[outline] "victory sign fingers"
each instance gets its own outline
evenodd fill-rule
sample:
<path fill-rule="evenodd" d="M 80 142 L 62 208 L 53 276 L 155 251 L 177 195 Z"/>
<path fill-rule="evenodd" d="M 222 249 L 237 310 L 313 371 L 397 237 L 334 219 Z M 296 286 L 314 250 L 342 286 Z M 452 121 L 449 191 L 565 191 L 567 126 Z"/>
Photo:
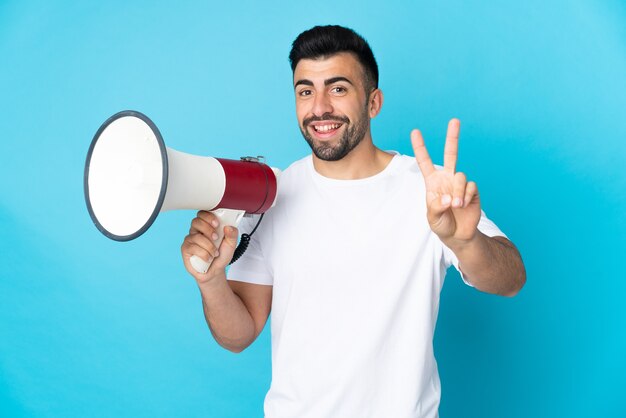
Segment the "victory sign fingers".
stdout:
<path fill-rule="evenodd" d="M 444 170 L 453 175 L 456 171 L 456 166 L 458 155 L 458 145 L 460 129 L 460 121 L 455 118 L 449 121 L 444 150 Z M 433 164 L 425 144 L 422 134 L 418 129 L 414 129 L 411 133 L 411 140 L 415 157 L 422 173 L 426 177 L 435 171 Z"/>
<path fill-rule="evenodd" d="M 480 207 L 476 183 L 467 180 L 465 174 L 457 171 L 458 145 L 460 130 L 460 121 L 454 118 L 449 121 L 444 149 L 443 164 L 443 169 L 437 170 L 433 164 L 420 131 L 416 129 L 411 132 L 411 140 L 416 160 L 425 182 L 428 220 L 431 227 L 442 239 L 452 237 L 461 238 L 471 236 L 476 227 L 480 214 Z"/>

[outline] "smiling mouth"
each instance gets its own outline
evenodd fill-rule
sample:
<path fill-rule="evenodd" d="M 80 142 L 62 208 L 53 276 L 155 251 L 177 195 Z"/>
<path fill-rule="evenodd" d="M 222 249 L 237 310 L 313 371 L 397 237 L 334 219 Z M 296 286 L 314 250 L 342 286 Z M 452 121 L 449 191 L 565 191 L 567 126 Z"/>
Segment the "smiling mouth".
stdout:
<path fill-rule="evenodd" d="M 339 123 L 333 123 L 331 124 L 317 125 L 313 125 L 313 129 L 317 132 L 321 133 L 325 133 L 333 131 L 338 129 L 343 124 Z"/>

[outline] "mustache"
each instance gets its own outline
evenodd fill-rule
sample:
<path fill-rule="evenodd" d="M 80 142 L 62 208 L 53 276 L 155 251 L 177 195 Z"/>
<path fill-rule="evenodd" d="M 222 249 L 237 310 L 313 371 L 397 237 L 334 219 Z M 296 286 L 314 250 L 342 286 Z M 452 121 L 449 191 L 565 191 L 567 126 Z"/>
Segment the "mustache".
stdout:
<path fill-rule="evenodd" d="M 326 113 L 321 116 L 314 116 L 307 118 L 303 119 L 303 125 L 305 126 L 313 122 L 320 122 L 333 121 L 337 122 L 346 123 L 346 124 L 350 122 L 349 118 L 345 116 L 339 116 Z"/>

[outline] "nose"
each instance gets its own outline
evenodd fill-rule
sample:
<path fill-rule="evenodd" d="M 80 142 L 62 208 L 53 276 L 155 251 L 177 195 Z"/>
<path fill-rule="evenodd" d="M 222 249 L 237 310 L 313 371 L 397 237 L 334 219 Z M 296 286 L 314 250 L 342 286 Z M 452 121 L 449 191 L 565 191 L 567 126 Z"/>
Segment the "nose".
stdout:
<path fill-rule="evenodd" d="M 332 114 L 333 110 L 332 104 L 327 94 L 321 93 L 320 94 L 316 94 L 314 98 L 312 112 L 315 116 L 320 117 L 326 114 Z"/>

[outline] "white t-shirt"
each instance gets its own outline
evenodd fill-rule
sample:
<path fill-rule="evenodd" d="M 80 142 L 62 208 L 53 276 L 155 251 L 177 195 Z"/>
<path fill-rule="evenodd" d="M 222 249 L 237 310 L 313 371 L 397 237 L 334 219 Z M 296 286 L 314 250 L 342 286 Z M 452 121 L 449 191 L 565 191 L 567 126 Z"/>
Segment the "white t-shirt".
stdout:
<path fill-rule="evenodd" d="M 414 157 L 396 155 L 383 171 L 369 178 L 354 180 L 329 179 L 315 172 L 311 155 L 296 162 L 283 172 L 280 178 L 276 205 L 266 213 L 244 256 L 231 267 L 228 279 L 273 286 L 271 321 L 272 360 L 272 383 L 265 400 L 266 418 L 314 418 L 337 417 L 371 418 L 437 417 L 440 398 L 440 382 L 433 350 L 433 338 L 439 305 L 439 298 L 446 270 L 451 265 L 459 266 L 456 257 L 429 228 L 426 216 L 424 181 Z M 505 235 L 483 213 L 478 228 L 488 236 Z M 257 220 L 256 216 L 241 223 L 240 233 L 250 232 Z"/>

